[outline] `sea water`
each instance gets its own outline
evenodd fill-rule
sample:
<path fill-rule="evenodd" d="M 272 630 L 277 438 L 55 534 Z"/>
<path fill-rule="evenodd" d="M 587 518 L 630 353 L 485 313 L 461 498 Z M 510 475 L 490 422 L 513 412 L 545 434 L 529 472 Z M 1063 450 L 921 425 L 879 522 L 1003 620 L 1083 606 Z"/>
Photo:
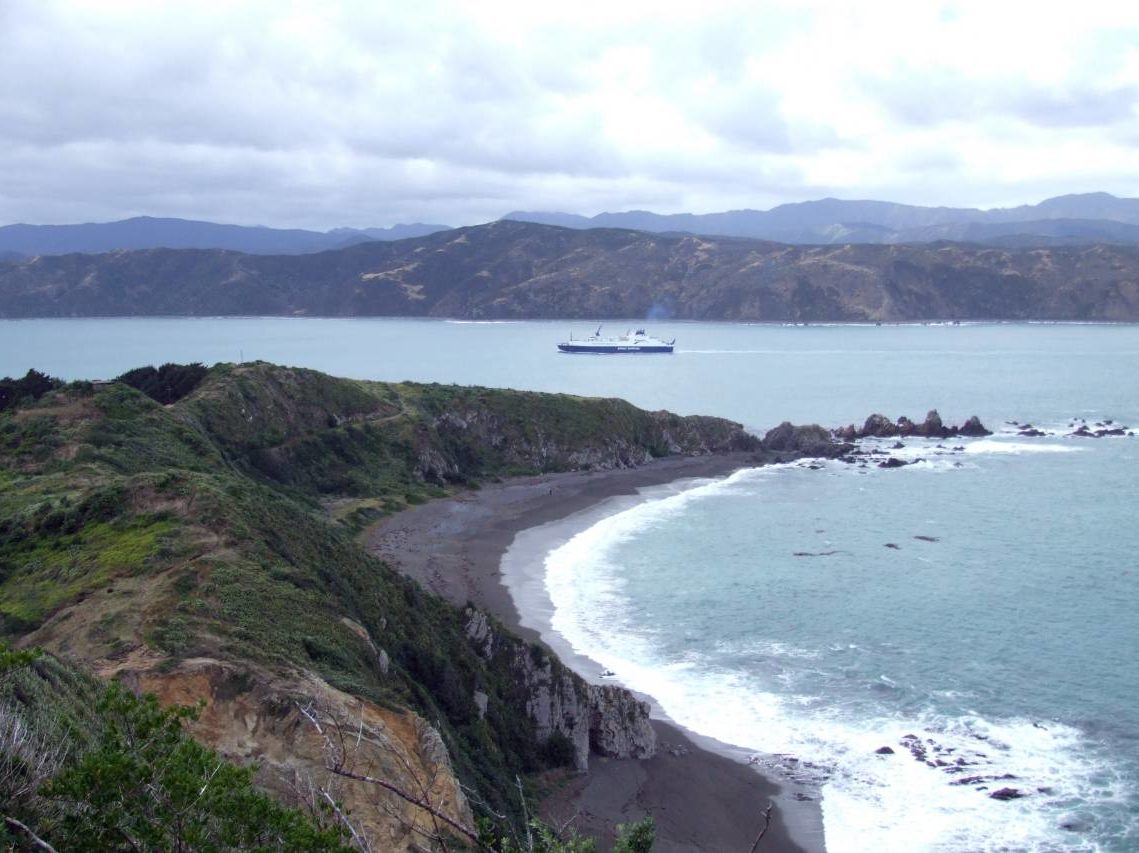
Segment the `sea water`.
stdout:
<path fill-rule="evenodd" d="M 1129 850 L 1139 848 L 1139 437 L 1070 438 L 1077 419 L 1139 426 L 1139 328 L 1131 326 L 1022 325 L 781 327 L 691 323 L 655 324 L 649 332 L 679 339 L 673 356 L 569 356 L 553 349 L 571 330 L 567 323 L 472 324 L 397 320 L 294 320 L 247 319 L 0 321 L 0 376 L 35 367 L 68 378 L 112 376 L 139 364 L 260 358 L 364 378 L 455 382 L 624 397 L 644 407 L 732 417 L 759 433 L 784 419 L 833 425 L 860 421 L 873 410 L 919 419 L 933 406 L 951 423 L 977 413 L 997 434 L 972 440 L 882 442 L 882 450 L 915 462 L 898 470 L 833 462 L 769 466 L 655 497 L 595 521 L 546 557 L 545 576 L 553 626 L 576 651 L 615 671 L 622 683 L 652 696 L 669 716 L 698 732 L 753 751 L 769 772 L 818 785 L 829 850 Z M 1013 420 L 1044 429 L 1044 437 L 1021 437 Z M 1003 801 L 990 796 L 1007 787 L 1025 796 Z"/>
<path fill-rule="evenodd" d="M 1139 842 L 1139 712 L 1139 616 L 1139 567 L 1134 559 L 1137 440 L 1025 439 L 1007 432 L 991 438 L 945 444 L 912 440 L 901 454 L 924 460 L 900 469 L 809 463 L 745 470 L 723 480 L 639 505 L 594 524 L 548 556 L 546 582 L 553 606 L 552 626 L 580 653 L 615 671 L 625 684 L 652 695 L 668 715 L 689 729 L 760 752 L 759 761 L 778 775 L 819 783 L 828 850 L 910 850 L 1135 849 Z M 990 795 L 1009 788 L 1025 796 L 1005 802 Z"/>

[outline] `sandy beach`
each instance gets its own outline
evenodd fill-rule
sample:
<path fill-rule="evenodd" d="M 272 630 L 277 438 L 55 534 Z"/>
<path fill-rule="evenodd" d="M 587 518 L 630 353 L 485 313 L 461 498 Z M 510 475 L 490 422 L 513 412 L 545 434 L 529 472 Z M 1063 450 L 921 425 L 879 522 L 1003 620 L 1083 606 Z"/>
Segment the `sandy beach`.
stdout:
<path fill-rule="evenodd" d="M 481 489 L 409 509 L 377 524 L 367 535 L 368 550 L 459 606 L 470 602 L 494 614 L 519 635 L 547 644 L 587 680 L 597 682 L 598 665 L 573 654 L 549 628 L 537 590 L 545 552 L 597 518 L 640 499 L 640 491 L 685 480 L 723 476 L 755 462 L 750 454 L 665 459 L 637 469 L 543 475 L 484 485 Z M 765 823 L 764 812 L 772 804 L 771 820 L 757 851 L 819 851 L 823 849 L 819 804 L 802 791 L 790 791 L 748 766 L 744 753 L 681 729 L 667 720 L 654 702 L 654 720 L 659 742 L 658 754 L 650 760 L 612 760 L 592 756 L 589 772 L 573 778 L 543 803 L 543 814 L 557 826 L 571 819 L 580 832 L 611 839 L 614 825 L 652 814 L 657 824 L 656 852 L 750 850 Z M 504 578 L 504 558 L 509 553 L 508 578 Z"/>

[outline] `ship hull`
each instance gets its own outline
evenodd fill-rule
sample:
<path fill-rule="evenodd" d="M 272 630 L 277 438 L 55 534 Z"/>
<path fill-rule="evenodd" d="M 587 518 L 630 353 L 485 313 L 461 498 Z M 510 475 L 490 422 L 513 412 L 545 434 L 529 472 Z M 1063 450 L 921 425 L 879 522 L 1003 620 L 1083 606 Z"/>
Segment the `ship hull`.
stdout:
<path fill-rule="evenodd" d="M 675 348 L 671 345 L 648 345 L 644 346 L 613 344 L 589 344 L 559 343 L 558 348 L 561 352 L 583 354 L 599 354 L 672 353 Z"/>

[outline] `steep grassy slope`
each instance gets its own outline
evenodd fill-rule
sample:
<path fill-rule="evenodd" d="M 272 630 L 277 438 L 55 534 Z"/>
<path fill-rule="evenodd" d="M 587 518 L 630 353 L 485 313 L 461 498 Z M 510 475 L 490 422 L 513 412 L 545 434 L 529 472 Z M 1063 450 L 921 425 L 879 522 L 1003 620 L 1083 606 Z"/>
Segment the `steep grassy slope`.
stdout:
<path fill-rule="evenodd" d="M 886 321 L 936 319 L 1139 320 L 1139 247 L 1112 245 L 1003 249 L 964 244 L 794 246 L 743 239 L 683 237 L 611 229 L 575 230 L 522 222 L 502 221 L 393 243 L 370 243 L 318 254 L 293 257 L 244 255 L 232 252 L 158 250 L 36 258 L 0 265 L 0 317 L 142 315 L 211 315 L 438 316 L 476 318 L 576 318 L 667 316 L 685 319 L 761 321 Z"/>
<path fill-rule="evenodd" d="M 407 728 L 416 756 L 439 754 L 417 723 L 401 722 L 406 707 L 436 727 L 458 776 L 495 812 L 516 810 L 513 775 L 574 761 L 575 720 L 546 721 L 530 711 L 536 682 L 599 702 L 542 649 L 526 647 L 478 614 L 456 610 L 366 554 L 351 535 L 368 518 L 501 474 L 637 464 L 655 456 L 752 448 L 756 442 L 730 422 L 643 412 L 621 401 L 453 387 L 356 382 L 260 363 L 216 366 L 192 395 L 165 407 L 124 385 L 74 384 L 0 416 L 0 635 L 88 662 L 100 672 L 126 678 L 175 700 L 210 699 L 203 734 L 232 753 L 254 757 L 297 750 L 319 763 L 320 747 L 303 741 L 298 706 L 318 700 L 373 720 L 377 733 Z M 454 787 L 450 797 L 460 817 L 466 808 Z"/>

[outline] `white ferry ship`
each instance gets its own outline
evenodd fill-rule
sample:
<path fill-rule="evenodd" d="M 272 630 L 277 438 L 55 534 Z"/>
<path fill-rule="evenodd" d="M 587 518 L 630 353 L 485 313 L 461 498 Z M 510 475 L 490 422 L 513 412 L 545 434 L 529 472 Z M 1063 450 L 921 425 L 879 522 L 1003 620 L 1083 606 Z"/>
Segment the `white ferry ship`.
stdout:
<path fill-rule="evenodd" d="M 673 353 L 675 340 L 666 341 L 647 335 L 644 329 L 630 330 L 623 335 L 608 337 L 601 337 L 601 325 L 594 334 L 583 339 L 574 339 L 571 332 L 570 340 L 558 344 L 558 349 L 563 352 L 604 354 L 617 353 Z"/>

